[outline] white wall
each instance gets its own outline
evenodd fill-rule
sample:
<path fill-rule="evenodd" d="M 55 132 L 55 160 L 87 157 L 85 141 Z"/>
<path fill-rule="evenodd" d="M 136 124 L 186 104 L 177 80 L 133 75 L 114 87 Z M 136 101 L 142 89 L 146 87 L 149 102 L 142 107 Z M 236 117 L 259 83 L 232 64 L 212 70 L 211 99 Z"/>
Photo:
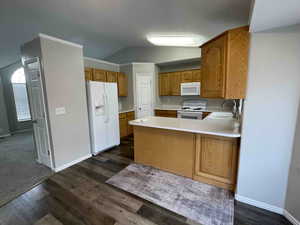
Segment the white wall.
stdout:
<path fill-rule="evenodd" d="M 105 61 L 88 57 L 84 57 L 84 66 L 87 67 L 95 68 L 100 69 L 112 71 L 117 72 L 119 72 L 119 65 L 114 63 L 112 63 Z"/>
<path fill-rule="evenodd" d="M 299 221 L 300 221 L 300 168 L 300 112 L 298 108 L 298 115 L 297 124 L 294 142 L 294 149 L 292 157 L 292 159 L 290 167 L 288 185 L 286 201 L 286 205 L 285 207 L 287 211 Z M 300 107 L 300 103 L 299 101 L 299 105 Z"/>
<path fill-rule="evenodd" d="M 135 115 L 138 115 L 136 105 L 137 107 L 137 88 L 136 83 L 137 77 L 143 75 L 145 73 L 148 75 L 146 76 L 150 76 L 152 81 L 152 105 L 154 109 L 155 102 L 155 98 L 156 94 L 157 86 L 155 79 L 156 71 L 156 67 L 154 63 L 134 63 L 132 64 L 133 78 L 133 93 L 134 99 Z M 152 111 L 152 116 L 154 113 L 154 111 Z"/>
<path fill-rule="evenodd" d="M 245 106 L 241 145 L 237 190 L 237 199 L 246 202 L 281 213 L 284 206 L 287 187 L 288 175 L 293 143 L 300 92 L 300 38 L 299 27 L 291 28 L 259 33 L 252 33 L 251 37 L 249 67 L 249 73 L 247 95 Z"/>
<path fill-rule="evenodd" d="M 85 84 L 83 58 L 82 48 L 62 43 L 45 38 L 40 38 L 46 90 L 48 107 L 48 112 L 50 123 L 52 144 L 53 146 L 54 160 L 55 168 L 58 169 L 63 167 L 68 164 L 91 155 L 88 118 L 86 93 Z M 65 107 L 67 113 L 63 115 L 55 115 L 55 109 L 59 107 Z"/>
<path fill-rule="evenodd" d="M 187 59 L 198 58 L 201 56 L 201 50 L 196 47 L 131 47 L 120 50 L 111 56 L 105 58 L 105 60 L 116 63 L 122 64 L 136 62 L 149 62 L 158 63 L 174 61 Z"/>

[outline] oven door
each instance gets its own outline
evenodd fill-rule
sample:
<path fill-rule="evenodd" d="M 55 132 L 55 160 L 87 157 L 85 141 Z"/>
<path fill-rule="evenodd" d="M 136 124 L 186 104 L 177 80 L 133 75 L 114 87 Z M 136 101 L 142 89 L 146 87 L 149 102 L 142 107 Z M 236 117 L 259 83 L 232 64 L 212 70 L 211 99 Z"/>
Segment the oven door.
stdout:
<path fill-rule="evenodd" d="M 184 111 L 179 111 L 177 112 L 177 116 L 178 118 L 191 119 L 198 119 L 202 120 L 202 112 L 198 112 Z"/>

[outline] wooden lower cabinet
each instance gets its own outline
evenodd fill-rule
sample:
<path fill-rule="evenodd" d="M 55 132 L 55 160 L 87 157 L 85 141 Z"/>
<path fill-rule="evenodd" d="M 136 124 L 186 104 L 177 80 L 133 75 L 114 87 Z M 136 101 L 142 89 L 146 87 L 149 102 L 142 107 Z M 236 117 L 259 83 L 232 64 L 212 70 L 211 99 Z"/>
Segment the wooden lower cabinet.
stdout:
<path fill-rule="evenodd" d="M 127 135 L 132 135 L 133 133 L 133 126 L 131 125 L 129 125 L 129 121 L 134 120 L 135 118 L 134 112 L 129 112 L 126 114 L 127 118 L 127 126 L 128 124 L 127 129 Z"/>
<path fill-rule="evenodd" d="M 239 150 L 239 138 L 227 138 L 216 136 L 197 134 L 186 132 L 163 129 L 146 127 L 134 126 L 134 162 L 147 165 L 176 174 L 191 178 L 194 180 L 235 191 L 237 172 L 237 166 Z"/>
<path fill-rule="evenodd" d="M 212 113 L 210 112 L 203 112 L 202 115 L 202 119 L 204 119 L 210 114 Z"/>
<path fill-rule="evenodd" d="M 142 164 L 151 166 L 167 171 L 187 177 L 192 178 L 193 176 L 194 152 L 194 133 L 173 131 L 169 130 L 142 127 L 134 126 L 134 161 Z"/>
<path fill-rule="evenodd" d="M 238 154 L 238 139 L 234 138 L 226 138 L 214 136 L 209 136 L 196 134 L 196 138 L 195 165 L 195 169 L 193 179 L 199 181 L 210 184 L 227 189 L 234 190 L 236 182 Z"/>
<path fill-rule="evenodd" d="M 120 138 L 125 137 L 128 135 L 127 126 L 127 122 L 126 113 L 121 113 L 119 114 L 119 118 L 120 134 Z"/>
<path fill-rule="evenodd" d="M 155 110 L 155 116 L 166 117 L 172 117 L 176 118 L 177 116 L 177 111 L 175 110 Z"/>
<path fill-rule="evenodd" d="M 132 126 L 128 124 L 128 122 L 135 119 L 134 113 L 132 110 L 131 112 L 121 113 L 119 114 L 119 118 L 120 134 L 120 138 L 122 138 L 130 135 L 133 134 L 133 128 Z"/>

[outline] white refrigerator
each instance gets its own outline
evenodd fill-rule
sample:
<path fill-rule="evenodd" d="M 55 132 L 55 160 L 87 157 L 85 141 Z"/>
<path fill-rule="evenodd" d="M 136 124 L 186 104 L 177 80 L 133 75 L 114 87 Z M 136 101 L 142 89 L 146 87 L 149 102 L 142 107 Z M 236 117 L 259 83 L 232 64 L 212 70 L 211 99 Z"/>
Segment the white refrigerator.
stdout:
<path fill-rule="evenodd" d="M 120 144 L 119 124 L 118 103 L 118 92 L 116 83 L 111 83 L 92 81 L 87 82 L 88 105 L 89 113 L 90 131 L 92 150 L 92 154 L 95 155 L 100 152 Z"/>

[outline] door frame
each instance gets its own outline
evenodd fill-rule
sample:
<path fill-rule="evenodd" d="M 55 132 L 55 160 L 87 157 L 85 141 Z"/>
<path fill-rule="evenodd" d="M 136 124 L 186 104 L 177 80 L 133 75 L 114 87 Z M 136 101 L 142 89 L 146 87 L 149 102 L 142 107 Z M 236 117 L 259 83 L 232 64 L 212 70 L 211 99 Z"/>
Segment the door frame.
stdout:
<path fill-rule="evenodd" d="M 30 88 L 29 89 L 30 82 L 28 82 L 28 76 L 26 72 L 26 65 L 30 64 L 31 63 L 37 62 L 39 66 L 39 71 L 40 77 L 39 75 L 41 88 L 43 103 L 43 111 L 45 119 L 46 132 L 47 138 L 47 145 L 48 149 L 47 150 L 49 155 L 50 163 L 50 167 L 53 171 L 54 170 L 54 166 L 52 150 L 51 143 L 50 135 L 49 120 L 47 105 L 46 95 L 44 83 L 44 75 L 42 71 L 42 66 L 41 61 L 39 57 L 34 57 L 32 58 L 22 59 L 22 64 L 24 68 L 24 71 L 26 79 L 26 85 L 27 89 L 29 106 L 31 115 L 33 115 L 32 112 L 32 104 L 31 99 L 29 94 Z M 33 137 L 34 141 L 35 149 L 37 153 L 37 162 L 41 164 L 40 149 L 37 148 L 34 131 L 34 127 L 33 129 Z"/>
<path fill-rule="evenodd" d="M 151 110 L 151 116 L 155 115 L 154 114 L 154 104 L 155 100 L 154 93 L 154 83 L 153 74 L 150 72 L 136 72 L 134 78 L 135 78 L 135 82 L 134 95 L 135 96 L 134 101 L 134 108 L 136 117 L 138 118 L 138 81 L 139 77 L 148 77 L 150 79 L 150 83 L 151 87 L 150 86 L 151 94 L 151 107 L 150 112 Z"/>

